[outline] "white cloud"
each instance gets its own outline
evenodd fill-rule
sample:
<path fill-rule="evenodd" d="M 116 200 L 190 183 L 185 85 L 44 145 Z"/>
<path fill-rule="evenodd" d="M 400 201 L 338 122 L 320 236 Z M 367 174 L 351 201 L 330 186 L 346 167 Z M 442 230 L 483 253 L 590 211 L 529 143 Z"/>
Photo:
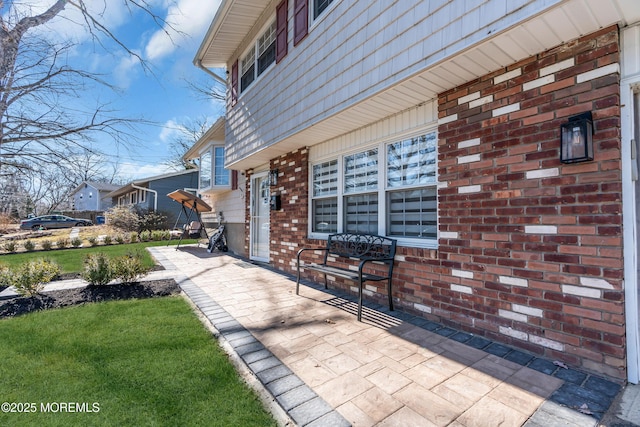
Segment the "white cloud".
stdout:
<path fill-rule="evenodd" d="M 127 181 L 137 180 L 170 173 L 176 172 L 175 168 L 173 168 L 167 165 L 159 164 L 141 164 L 129 162 L 123 162 L 118 164 L 119 177 L 123 178 Z"/>
<path fill-rule="evenodd" d="M 156 31 L 151 37 L 145 49 L 145 57 L 150 60 L 155 60 L 160 59 L 172 53 L 177 49 L 187 44 L 197 43 L 203 36 L 220 4 L 221 0 L 178 0 L 176 4 L 168 8 L 166 20 L 169 25 L 165 25 L 162 29 Z M 207 10 L 207 14 L 202 12 Z"/>
<path fill-rule="evenodd" d="M 186 132 L 186 128 L 175 120 L 171 119 L 166 122 L 162 127 L 159 137 L 160 141 L 164 144 L 171 142 L 176 139 L 183 136 Z"/>

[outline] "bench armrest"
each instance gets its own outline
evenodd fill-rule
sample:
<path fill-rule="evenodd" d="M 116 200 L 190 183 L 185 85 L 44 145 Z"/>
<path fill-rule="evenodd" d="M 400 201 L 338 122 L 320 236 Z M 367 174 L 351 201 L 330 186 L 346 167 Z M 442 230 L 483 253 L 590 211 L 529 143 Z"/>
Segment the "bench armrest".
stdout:
<path fill-rule="evenodd" d="M 302 248 L 304 249 L 300 249 L 297 253 L 297 263 L 299 266 L 300 262 L 300 257 L 303 251 L 328 251 L 328 248 Z"/>

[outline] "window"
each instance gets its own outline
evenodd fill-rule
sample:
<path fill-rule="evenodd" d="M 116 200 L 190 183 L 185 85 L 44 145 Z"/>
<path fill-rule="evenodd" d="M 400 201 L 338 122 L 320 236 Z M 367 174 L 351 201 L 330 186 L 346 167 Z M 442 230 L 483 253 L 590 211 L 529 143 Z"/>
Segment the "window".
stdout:
<path fill-rule="evenodd" d="M 311 165 L 311 176 L 312 193 L 311 202 L 311 232 L 321 234 L 344 232 L 379 234 L 397 238 L 425 247 L 435 246 L 437 237 L 437 171 L 436 166 L 437 140 L 435 131 L 411 138 L 376 145 L 355 153 L 346 154 L 338 158 Z"/>
<path fill-rule="evenodd" d="M 208 188 L 211 186 L 212 166 L 211 151 L 207 151 L 200 156 L 199 172 L 199 188 Z"/>
<path fill-rule="evenodd" d="M 139 197 L 139 203 L 145 203 L 146 201 L 146 191 L 142 190 L 140 190 Z"/>
<path fill-rule="evenodd" d="M 214 147 L 214 186 L 229 186 L 230 177 L 229 170 L 224 169 L 224 147 L 218 146 L 220 147 Z"/>
<path fill-rule="evenodd" d="M 137 200 L 138 193 L 137 189 L 136 191 L 134 191 L 129 194 L 130 198 L 130 204 L 136 204 L 138 199 Z"/>
<path fill-rule="evenodd" d="M 314 20 L 318 18 L 324 11 L 333 1 L 334 0 L 313 0 L 313 18 Z"/>
<path fill-rule="evenodd" d="M 224 162 L 225 152 L 223 146 L 214 146 L 213 148 L 203 153 L 200 158 L 199 187 L 201 189 L 206 189 L 212 187 L 228 187 L 231 183 L 231 176 L 230 171 L 224 168 Z"/>
<path fill-rule="evenodd" d="M 338 163 L 336 159 L 331 161 L 317 164 L 312 167 L 312 171 L 313 175 L 312 180 L 313 193 L 312 212 L 313 219 L 312 224 L 312 232 L 329 233 L 336 232 L 337 228 L 338 204 L 337 205 L 338 183 Z"/>
<path fill-rule="evenodd" d="M 276 20 L 274 19 L 264 32 L 260 35 L 256 41 L 240 61 L 240 92 L 244 92 L 255 80 L 259 76 L 276 60 Z"/>

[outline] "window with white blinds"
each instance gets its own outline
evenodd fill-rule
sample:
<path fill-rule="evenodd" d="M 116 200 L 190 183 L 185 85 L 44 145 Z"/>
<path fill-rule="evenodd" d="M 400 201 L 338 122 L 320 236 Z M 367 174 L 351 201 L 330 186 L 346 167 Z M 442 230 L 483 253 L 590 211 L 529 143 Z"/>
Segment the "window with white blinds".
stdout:
<path fill-rule="evenodd" d="M 408 242 L 416 241 L 436 243 L 437 235 L 437 135 L 435 131 L 413 137 L 377 145 L 358 152 L 345 154 L 334 159 L 313 164 L 311 182 L 312 187 L 311 208 L 311 232 L 321 234 L 325 233 L 346 232 L 376 234 L 399 238 Z"/>

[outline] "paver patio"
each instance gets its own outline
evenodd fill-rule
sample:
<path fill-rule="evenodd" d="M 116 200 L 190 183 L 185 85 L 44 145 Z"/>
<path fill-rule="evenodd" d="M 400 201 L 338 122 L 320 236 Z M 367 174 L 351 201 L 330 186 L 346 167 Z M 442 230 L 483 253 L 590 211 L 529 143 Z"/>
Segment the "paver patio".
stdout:
<path fill-rule="evenodd" d="M 356 320 L 357 303 L 343 294 L 308 285 L 302 286 L 299 296 L 295 294 L 295 280 L 283 274 L 226 254 L 208 253 L 202 247 L 184 246 L 177 250 L 172 247 L 151 247 L 152 254 L 178 281 L 182 288 L 294 421 L 300 425 L 407 426 L 536 426 L 541 425 L 596 426 L 597 419 L 577 411 L 583 403 L 599 417 L 608 407 L 620 386 L 601 379 L 555 366 L 552 362 L 532 357 L 522 352 L 400 312 L 388 312 L 381 306 L 370 304 L 364 308 L 363 323 Z"/>

